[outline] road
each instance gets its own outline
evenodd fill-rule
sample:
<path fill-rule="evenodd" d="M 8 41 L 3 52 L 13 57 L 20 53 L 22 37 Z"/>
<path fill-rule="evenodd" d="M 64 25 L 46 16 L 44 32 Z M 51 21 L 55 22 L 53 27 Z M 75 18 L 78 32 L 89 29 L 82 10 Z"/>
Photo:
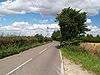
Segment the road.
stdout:
<path fill-rule="evenodd" d="M 0 59 L 0 75 L 63 75 L 63 67 L 62 62 L 61 55 L 59 47 L 59 42 L 55 42 L 54 40 L 54 42 L 44 45 L 34 48 L 28 50 L 18 54 L 4 58 L 5 59 Z"/>

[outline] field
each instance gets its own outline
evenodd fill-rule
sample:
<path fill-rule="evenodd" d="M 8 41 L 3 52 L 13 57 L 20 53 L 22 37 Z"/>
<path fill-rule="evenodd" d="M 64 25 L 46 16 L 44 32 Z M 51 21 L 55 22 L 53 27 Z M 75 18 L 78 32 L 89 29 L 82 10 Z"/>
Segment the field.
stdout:
<path fill-rule="evenodd" d="M 100 43 L 82 43 L 80 46 L 85 48 L 87 52 L 93 53 L 98 56 L 100 56 Z"/>

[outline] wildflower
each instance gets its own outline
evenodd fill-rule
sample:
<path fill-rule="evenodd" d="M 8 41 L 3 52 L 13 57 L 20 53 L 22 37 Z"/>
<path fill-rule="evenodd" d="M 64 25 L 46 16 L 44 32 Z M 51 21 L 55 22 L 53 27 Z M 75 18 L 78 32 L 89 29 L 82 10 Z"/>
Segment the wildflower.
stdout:
<path fill-rule="evenodd" d="M 90 53 L 94 53 L 92 50 Z"/>
<path fill-rule="evenodd" d="M 96 49 L 92 50 L 95 51 L 96 51 Z"/>

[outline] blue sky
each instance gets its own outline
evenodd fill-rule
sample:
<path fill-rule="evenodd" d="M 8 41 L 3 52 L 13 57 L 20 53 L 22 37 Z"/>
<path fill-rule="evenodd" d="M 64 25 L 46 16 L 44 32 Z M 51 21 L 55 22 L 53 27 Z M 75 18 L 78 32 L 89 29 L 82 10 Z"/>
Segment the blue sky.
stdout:
<path fill-rule="evenodd" d="M 72 1 L 66 0 L 42 0 L 44 1 L 40 0 L 0 0 L 0 26 L 2 26 L 1 30 L 6 30 L 10 28 L 8 27 L 12 28 L 12 32 L 14 28 L 15 29 L 17 29 L 13 27 L 15 26 L 19 26 L 20 29 L 23 24 L 23 28 L 25 24 L 25 27 L 27 23 L 27 26 L 31 25 L 29 26 L 35 25 L 35 27 L 41 27 L 41 25 L 44 27 L 43 25 L 48 25 L 57 24 L 59 23 L 55 22 L 56 14 L 62 12 L 60 11 L 64 8 L 71 7 L 77 9 L 83 9 L 81 10 L 87 12 L 87 23 L 86 23 L 88 27 L 89 28 L 93 30 L 89 33 L 96 35 L 94 34 L 99 34 L 100 32 L 100 11 L 99 13 L 100 9 L 100 1 L 98 0 L 70 0 Z M 55 26 L 50 26 L 53 27 Z M 21 28 L 20 30 L 22 30 Z M 55 27 L 56 29 L 56 26 Z"/>
<path fill-rule="evenodd" d="M 0 2 L 3 2 L 7 0 L 5 0 L 0 0 Z"/>
<path fill-rule="evenodd" d="M 26 13 L 28 14 L 17 15 L 3 16 L 2 16 L 0 21 L 0 25 L 5 25 L 3 26 L 10 25 L 11 25 L 15 22 L 23 22 L 21 21 L 28 22 L 30 24 L 42 24 L 38 22 L 41 20 L 47 20 L 49 21 L 45 24 L 48 24 L 57 23 L 55 22 L 56 18 L 54 17 L 48 17 L 50 16 L 46 17 L 42 17 L 39 13 Z M 99 14 L 95 16 L 87 16 L 87 18 L 91 19 L 92 22 L 90 24 L 86 24 L 88 25 L 92 24 L 90 25 L 97 25 L 95 26 L 100 27 L 100 14 Z M 4 20 L 5 18 L 6 20 L 7 21 Z"/>
<path fill-rule="evenodd" d="M 18 15 L 20 14 L 16 15 L 5 16 L 1 17 L 1 19 L 0 24 L 6 26 L 7 25 L 11 25 L 15 22 L 23 22 L 21 21 L 28 22 L 30 24 L 42 24 L 38 21 L 47 20 L 49 21 L 45 23 L 48 24 L 57 23 L 55 21 L 55 17 L 48 17 L 50 16 L 46 17 L 47 16 L 44 17 L 42 16 L 38 13 L 25 13 L 27 14 Z M 4 20 L 5 18 L 6 20 L 7 21 Z"/>
<path fill-rule="evenodd" d="M 100 28 L 100 12 L 98 15 L 92 16 L 88 16 L 86 17 L 92 20 L 92 23 L 91 24 L 96 26 Z"/>

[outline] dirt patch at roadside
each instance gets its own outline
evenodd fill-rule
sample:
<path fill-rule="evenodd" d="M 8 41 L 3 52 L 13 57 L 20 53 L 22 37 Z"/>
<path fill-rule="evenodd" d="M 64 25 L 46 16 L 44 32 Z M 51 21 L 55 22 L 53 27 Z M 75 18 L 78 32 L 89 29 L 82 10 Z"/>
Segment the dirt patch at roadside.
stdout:
<path fill-rule="evenodd" d="M 84 70 L 81 66 L 83 65 L 78 65 L 76 64 L 71 60 L 64 58 L 63 57 L 64 68 L 64 72 L 65 74 L 63 75 L 95 75 L 95 74 L 86 70 Z"/>

